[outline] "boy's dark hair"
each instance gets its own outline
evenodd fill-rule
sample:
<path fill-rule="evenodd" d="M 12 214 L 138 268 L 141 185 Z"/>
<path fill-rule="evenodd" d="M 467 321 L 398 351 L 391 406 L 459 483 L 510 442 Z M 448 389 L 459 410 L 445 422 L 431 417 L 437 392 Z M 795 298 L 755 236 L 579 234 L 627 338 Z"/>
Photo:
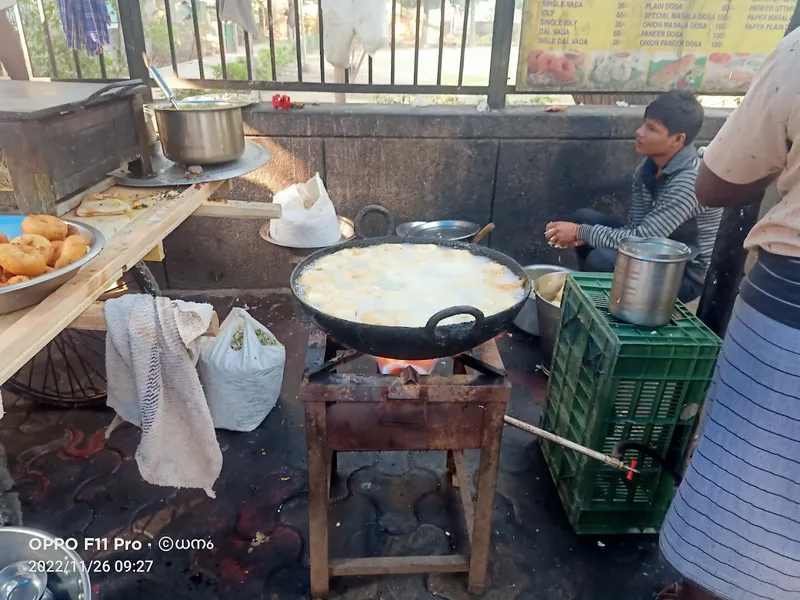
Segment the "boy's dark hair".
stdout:
<path fill-rule="evenodd" d="M 648 105 L 645 111 L 645 118 L 650 118 L 660 121 L 672 135 L 684 133 L 686 137 L 684 145 L 688 146 L 694 141 L 702 126 L 704 118 L 704 111 L 702 106 L 691 91 L 685 90 L 673 90 L 665 93 Z"/>

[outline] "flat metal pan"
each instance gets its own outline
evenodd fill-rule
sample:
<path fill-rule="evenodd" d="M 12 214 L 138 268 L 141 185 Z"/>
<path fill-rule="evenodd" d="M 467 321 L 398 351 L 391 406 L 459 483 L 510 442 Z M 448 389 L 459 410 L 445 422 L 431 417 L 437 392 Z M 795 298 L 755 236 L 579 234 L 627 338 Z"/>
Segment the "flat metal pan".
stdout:
<path fill-rule="evenodd" d="M 401 238 L 391 235 L 394 231 L 394 220 L 385 208 L 373 205 L 363 208 L 355 220 L 355 231 L 359 235 L 361 222 L 366 214 L 378 212 L 388 217 L 390 223 L 389 236 L 369 239 L 357 239 L 321 250 L 307 257 L 297 265 L 291 276 L 290 283 L 293 294 L 306 314 L 310 316 L 317 326 L 346 347 L 375 356 L 411 360 L 430 359 L 456 355 L 478 346 L 508 329 L 530 294 L 530 282 L 522 267 L 508 256 L 495 250 L 474 244 L 456 241 L 434 240 L 427 238 Z M 297 285 L 298 277 L 309 265 L 318 259 L 346 248 L 364 248 L 387 243 L 418 244 L 434 244 L 441 247 L 467 250 L 474 255 L 488 258 L 507 267 L 523 281 L 524 293 L 521 300 L 513 306 L 501 312 L 487 316 L 473 306 L 456 306 L 445 309 L 431 316 L 425 327 L 404 327 L 373 325 L 344 320 L 322 312 L 304 301 Z M 459 314 L 473 315 L 474 320 L 462 323 L 439 326 L 440 321 Z"/>
<path fill-rule="evenodd" d="M 463 241 L 472 239 L 481 229 L 480 225 L 471 222 L 458 220 L 440 220 L 438 221 L 424 222 L 410 226 L 405 230 L 404 235 L 408 237 L 426 238 L 430 240 L 442 240 Z"/>

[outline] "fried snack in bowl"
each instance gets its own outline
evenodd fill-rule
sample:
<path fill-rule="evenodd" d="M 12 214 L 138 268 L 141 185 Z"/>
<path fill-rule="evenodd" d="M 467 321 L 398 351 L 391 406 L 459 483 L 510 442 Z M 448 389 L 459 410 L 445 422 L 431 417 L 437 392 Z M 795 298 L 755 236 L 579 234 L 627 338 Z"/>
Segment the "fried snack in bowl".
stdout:
<path fill-rule="evenodd" d="M 36 234 L 46 238 L 50 241 L 67 239 L 68 233 L 68 227 L 66 223 L 57 217 L 50 215 L 28 215 L 22 222 L 21 227 L 24 234 Z"/>
<path fill-rule="evenodd" d="M 33 248 L 41 253 L 45 259 L 45 263 L 49 264 L 53 258 L 54 251 L 50 241 L 46 238 L 37 234 L 24 234 L 11 240 L 10 243 L 17 245 L 25 246 Z"/>
<path fill-rule="evenodd" d="M 0 265 L 4 270 L 16 275 L 24 275 L 28 277 L 36 277 L 45 273 L 47 266 L 44 258 L 40 252 L 31 247 L 12 244 L 0 244 Z"/>
<path fill-rule="evenodd" d="M 60 255 L 54 266 L 58 270 L 75 262 L 86 255 L 88 251 L 88 245 L 84 239 L 79 235 L 70 235 L 64 242 Z"/>
<path fill-rule="evenodd" d="M 0 234 L 0 244 L 8 243 L 9 241 L 8 237 L 4 234 L 1 231 Z"/>
<path fill-rule="evenodd" d="M 51 258 L 48 262 L 48 266 L 54 267 L 57 260 L 60 257 L 64 242 L 60 240 L 56 240 L 51 242 L 51 246 L 53 249 L 53 254 Z"/>
<path fill-rule="evenodd" d="M 16 276 L 12 277 L 3 285 L 9 286 L 18 284 L 30 281 L 29 277 L 21 275 Z"/>

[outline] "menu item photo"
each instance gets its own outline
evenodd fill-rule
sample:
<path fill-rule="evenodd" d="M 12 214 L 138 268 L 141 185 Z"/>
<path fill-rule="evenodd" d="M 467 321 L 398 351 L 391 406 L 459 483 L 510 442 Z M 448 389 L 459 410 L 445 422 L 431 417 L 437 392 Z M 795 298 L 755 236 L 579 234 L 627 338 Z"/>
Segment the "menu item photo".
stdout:
<path fill-rule="evenodd" d="M 691 53 L 681 56 L 677 56 L 673 53 L 654 53 L 649 66 L 648 83 L 648 88 L 657 90 L 676 89 L 697 89 L 702 81 L 706 63 L 706 56 Z"/>

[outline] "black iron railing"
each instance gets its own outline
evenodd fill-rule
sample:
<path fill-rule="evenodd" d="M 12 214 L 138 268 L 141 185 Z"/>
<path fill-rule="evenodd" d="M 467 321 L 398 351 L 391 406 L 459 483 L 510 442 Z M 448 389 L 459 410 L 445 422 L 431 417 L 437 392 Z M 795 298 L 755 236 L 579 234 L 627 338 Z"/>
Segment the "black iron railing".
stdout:
<path fill-rule="evenodd" d="M 323 41 L 325 25 L 321 0 L 255 0 L 253 5 L 261 31 L 257 39 L 236 26 L 219 19 L 219 3 L 211 0 L 108 0 L 112 21 L 112 43 L 97 56 L 89 57 L 83 52 L 68 49 L 55 0 L 19 0 L 11 14 L 33 76 L 56 80 L 105 81 L 131 77 L 148 79 L 143 52 L 147 53 L 150 63 L 167 71 L 176 87 L 216 89 L 383 94 L 433 94 L 486 96 L 491 106 L 503 106 L 509 87 L 508 79 L 515 14 L 520 21 L 522 0 L 385 0 L 389 20 L 388 45 L 376 58 L 356 54 L 349 69 L 336 71 L 326 61 Z M 466 67 L 473 51 L 481 56 L 481 72 Z"/>
<path fill-rule="evenodd" d="M 57 80 L 106 81 L 130 78 L 149 79 L 143 52 L 151 64 L 172 73 L 171 82 L 175 88 L 349 93 L 356 94 L 484 95 L 492 108 L 504 107 L 508 93 L 515 93 L 513 64 L 518 46 L 523 0 L 385 0 L 389 23 L 388 46 L 372 58 L 362 52 L 352 58 L 349 70 L 334 70 L 325 58 L 323 0 L 252 0 L 260 31 L 257 38 L 219 18 L 219 0 L 106 0 L 112 19 L 111 41 L 98 56 L 90 57 L 83 52 L 69 49 L 62 29 L 57 0 L 19 0 L 10 14 L 21 40 L 28 67 L 33 76 Z M 800 1 L 790 28 L 800 23 Z"/>

